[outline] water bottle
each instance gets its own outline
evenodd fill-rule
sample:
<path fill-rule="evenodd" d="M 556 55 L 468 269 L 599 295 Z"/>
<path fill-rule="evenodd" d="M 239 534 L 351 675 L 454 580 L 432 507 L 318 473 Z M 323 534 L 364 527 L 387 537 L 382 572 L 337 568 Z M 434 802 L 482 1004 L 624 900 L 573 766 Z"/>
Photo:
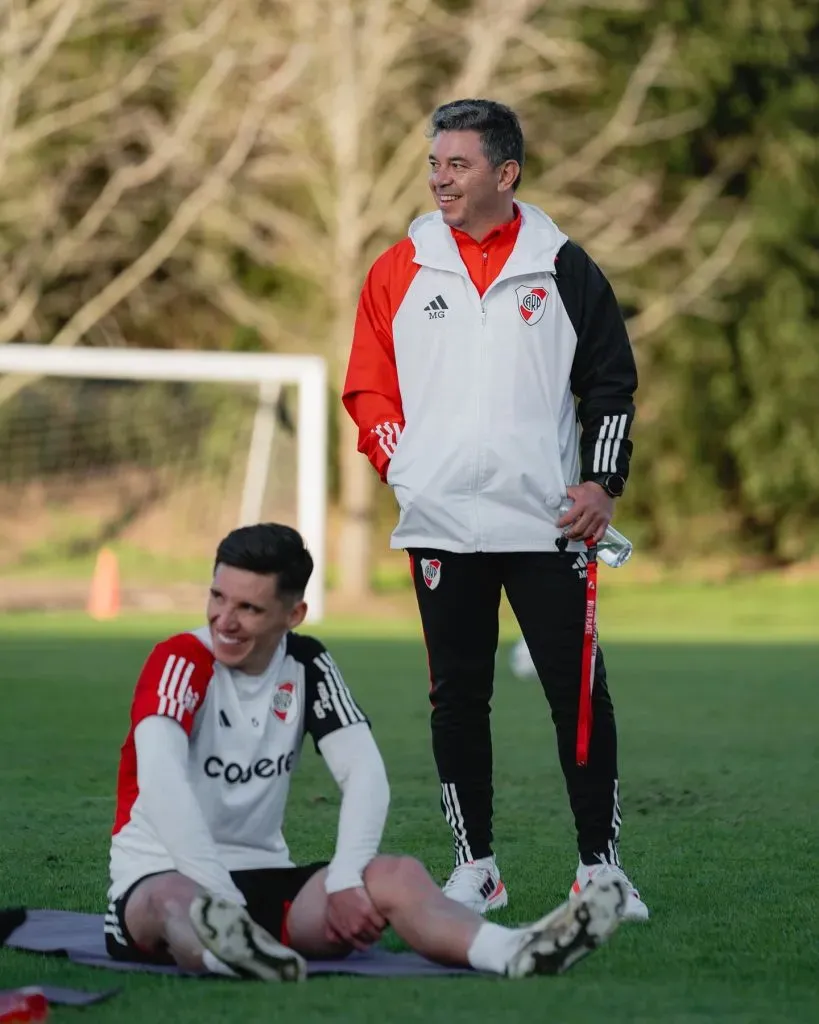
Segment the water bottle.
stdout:
<path fill-rule="evenodd" d="M 597 551 L 598 559 L 614 569 L 623 565 L 631 556 L 633 549 L 632 543 L 622 534 L 609 524 L 603 537 L 597 544 Z M 573 505 L 572 499 L 564 496 L 558 507 L 556 519 L 561 518 Z"/>

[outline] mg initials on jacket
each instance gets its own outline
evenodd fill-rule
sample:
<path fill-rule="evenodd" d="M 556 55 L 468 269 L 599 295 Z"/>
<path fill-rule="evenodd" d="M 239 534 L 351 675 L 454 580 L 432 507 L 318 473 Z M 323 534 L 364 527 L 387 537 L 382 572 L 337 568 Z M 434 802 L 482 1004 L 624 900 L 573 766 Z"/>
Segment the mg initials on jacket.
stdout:
<path fill-rule="evenodd" d="M 444 319 L 448 307 L 444 299 L 441 295 L 437 295 L 424 309 L 428 314 L 429 319 Z"/>

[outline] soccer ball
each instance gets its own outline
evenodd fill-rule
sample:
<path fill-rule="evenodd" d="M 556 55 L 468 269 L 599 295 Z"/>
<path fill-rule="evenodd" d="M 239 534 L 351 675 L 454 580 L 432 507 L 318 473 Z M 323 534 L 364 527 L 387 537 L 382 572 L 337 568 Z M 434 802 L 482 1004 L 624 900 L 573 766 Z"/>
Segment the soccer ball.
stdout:
<path fill-rule="evenodd" d="M 512 674 L 517 678 L 521 679 L 528 678 L 537 678 L 537 673 L 530 652 L 522 636 L 516 643 L 512 649 L 510 656 L 509 663 Z"/>

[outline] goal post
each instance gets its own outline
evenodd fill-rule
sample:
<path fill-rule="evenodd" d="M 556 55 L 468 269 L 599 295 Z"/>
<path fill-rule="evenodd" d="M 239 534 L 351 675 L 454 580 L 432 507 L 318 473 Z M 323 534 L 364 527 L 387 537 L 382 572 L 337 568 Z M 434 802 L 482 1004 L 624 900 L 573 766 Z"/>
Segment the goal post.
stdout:
<path fill-rule="evenodd" d="M 0 346 L 0 373 L 37 378 L 79 378 L 114 381 L 137 381 L 251 385 L 257 390 L 257 401 L 247 453 L 236 453 L 246 463 L 235 526 L 260 521 L 277 428 L 276 408 L 281 388 L 292 384 L 299 390 L 296 422 L 296 524 L 311 552 L 315 565 L 307 594 L 311 622 L 323 618 L 326 571 L 326 531 L 328 424 L 327 366 L 323 358 L 313 355 L 292 355 L 83 347 L 67 349 L 43 345 L 14 344 Z"/>

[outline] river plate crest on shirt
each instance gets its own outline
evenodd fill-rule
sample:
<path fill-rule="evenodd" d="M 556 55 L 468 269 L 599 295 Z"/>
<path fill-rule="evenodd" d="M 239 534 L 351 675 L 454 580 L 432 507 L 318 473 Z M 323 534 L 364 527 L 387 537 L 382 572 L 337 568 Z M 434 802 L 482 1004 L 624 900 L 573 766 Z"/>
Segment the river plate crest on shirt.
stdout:
<path fill-rule="evenodd" d="M 281 721 L 288 725 L 294 721 L 298 713 L 298 707 L 294 682 L 285 682 L 278 685 L 272 699 L 271 712 Z"/>
<path fill-rule="evenodd" d="M 541 320 L 545 311 L 548 292 L 544 287 L 527 287 L 521 286 L 516 289 L 519 313 L 526 324 L 533 325 Z"/>

